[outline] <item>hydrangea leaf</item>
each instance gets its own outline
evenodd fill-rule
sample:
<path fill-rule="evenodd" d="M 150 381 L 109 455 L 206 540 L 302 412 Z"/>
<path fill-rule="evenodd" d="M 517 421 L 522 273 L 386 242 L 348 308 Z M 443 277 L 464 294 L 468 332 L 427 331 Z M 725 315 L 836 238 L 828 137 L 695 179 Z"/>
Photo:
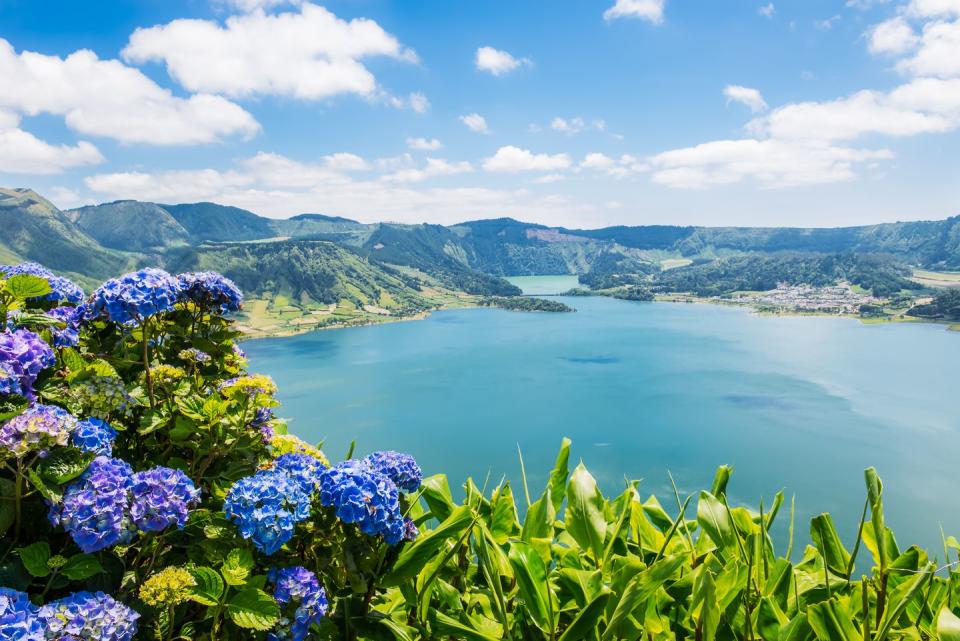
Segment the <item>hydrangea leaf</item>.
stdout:
<path fill-rule="evenodd" d="M 224 584 L 222 579 L 216 571 L 209 567 L 202 566 L 189 569 L 196 582 L 196 584 L 192 589 L 190 599 L 198 604 L 209 606 L 214 606 L 218 604 L 223 593 L 224 589 Z"/>
<path fill-rule="evenodd" d="M 26 274 L 20 274 L 11 277 L 6 280 L 5 287 L 6 291 L 16 298 L 23 300 L 24 299 L 40 297 L 51 293 L 52 289 L 48 280 L 37 276 Z"/>
<path fill-rule="evenodd" d="M 45 541 L 40 541 L 19 549 L 19 555 L 22 563 L 32 577 L 45 577 L 49 575 L 51 571 L 47 564 L 51 554 L 50 545 Z"/>
<path fill-rule="evenodd" d="M 37 470 L 41 478 L 46 482 L 57 485 L 61 485 L 79 477 L 87 468 L 96 456 L 95 452 L 84 452 L 76 448 L 58 448 L 54 450 L 37 464 Z"/>
<path fill-rule="evenodd" d="M 265 631 L 272 629 L 279 619 L 280 613 L 279 605 L 273 597 L 258 589 L 247 589 L 239 592 L 230 599 L 227 604 L 227 614 L 235 624 L 243 628 Z"/>
<path fill-rule="evenodd" d="M 254 560 L 250 551 L 239 548 L 234 548 L 227 556 L 221 569 L 221 573 L 228 584 L 234 586 L 244 585 L 250 573 L 254 566 Z"/>
<path fill-rule="evenodd" d="M 102 566 L 95 556 L 87 554 L 78 554 L 69 558 L 61 570 L 61 574 L 74 581 L 82 581 L 105 571 Z"/>

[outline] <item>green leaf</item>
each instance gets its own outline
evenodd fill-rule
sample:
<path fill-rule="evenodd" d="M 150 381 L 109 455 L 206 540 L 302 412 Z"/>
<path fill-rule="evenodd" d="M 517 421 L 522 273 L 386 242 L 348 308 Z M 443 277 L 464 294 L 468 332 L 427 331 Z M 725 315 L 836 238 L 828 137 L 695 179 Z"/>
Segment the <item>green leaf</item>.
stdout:
<path fill-rule="evenodd" d="M 553 507 L 552 492 L 548 485 L 542 497 L 530 505 L 525 516 L 521 532 L 521 539 L 528 542 L 538 538 L 551 538 L 553 533 L 553 525 L 556 518 L 556 512 Z"/>
<path fill-rule="evenodd" d="M 197 584 L 192 588 L 190 599 L 198 604 L 209 606 L 214 606 L 218 604 L 224 592 L 224 583 L 219 573 L 209 567 L 202 566 L 189 569 Z"/>
<path fill-rule="evenodd" d="M 383 580 L 383 586 L 397 585 L 402 581 L 416 576 L 440 551 L 448 539 L 459 537 L 463 530 L 471 526 L 473 521 L 473 515 L 468 506 L 459 506 L 437 528 L 418 538 L 413 544 L 406 547 L 401 551 L 391 572 Z"/>
<path fill-rule="evenodd" d="M 509 482 L 506 482 L 498 491 L 493 501 L 489 529 L 499 543 L 505 543 L 508 537 L 516 531 L 518 519 L 515 501 Z"/>
<path fill-rule="evenodd" d="M 702 490 L 699 497 L 697 512 L 697 518 L 700 525 L 720 551 L 724 552 L 735 545 L 735 535 L 726 506 L 712 494 Z"/>
<path fill-rule="evenodd" d="M 882 483 L 874 467 L 865 469 L 865 479 L 871 512 L 872 524 L 878 545 L 876 550 L 881 572 L 885 572 L 890 555 L 885 544 L 885 539 L 882 535 L 885 531 L 883 507 L 882 502 Z"/>
<path fill-rule="evenodd" d="M 89 554 L 78 554 L 69 558 L 62 568 L 59 572 L 71 580 L 78 581 L 83 581 L 97 574 L 104 572 L 104 569 L 96 557 Z"/>
<path fill-rule="evenodd" d="M 576 541 L 584 551 L 590 550 L 598 562 L 602 559 L 607 525 L 604 513 L 605 502 L 594 478 L 581 462 L 571 475 L 567 490 L 567 505 L 565 517 L 567 531 Z"/>
<path fill-rule="evenodd" d="M 85 366 L 85 362 L 79 354 L 74 348 L 64 348 L 61 353 L 63 362 L 70 371 L 81 371 Z"/>
<path fill-rule="evenodd" d="M 49 282 L 46 278 L 25 274 L 21 274 L 13 276 L 6 280 L 5 290 L 16 298 L 22 300 L 44 296 L 52 292 Z"/>
<path fill-rule="evenodd" d="M 845 610 L 835 598 L 824 602 L 809 605 L 807 612 L 807 618 L 817 638 L 821 641 L 863 641 L 862 636 Z"/>
<path fill-rule="evenodd" d="M 18 550 L 21 561 L 31 576 L 40 578 L 48 576 L 51 571 L 47 564 L 51 554 L 50 545 L 45 541 L 39 541 Z"/>
<path fill-rule="evenodd" d="M 254 567 L 254 561 L 252 553 L 246 549 L 236 548 L 229 552 L 221 568 L 221 572 L 227 584 L 233 586 L 237 586 L 244 585 L 251 571 Z"/>
<path fill-rule="evenodd" d="M 29 480 L 34 487 L 44 498 L 53 503 L 57 504 L 62 501 L 62 494 L 48 486 L 40 476 L 35 469 L 30 469 L 27 475 Z"/>
<path fill-rule="evenodd" d="M 687 555 L 677 555 L 665 557 L 631 579 L 623 591 L 609 620 L 607 627 L 602 636 L 603 641 L 617 637 L 622 626 L 636 609 L 647 602 L 657 591 L 684 563 Z"/>
<path fill-rule="evenodd" d="M 95 452 L 85 452 L 72 447 L 54 448 L 47 457 L 39 461 L 36 467 L 38 473 L 45 482 L 57 485 L 62 485 L 80 476 L 96 456 Z"/>
<path fill-rule="evenodd" d="M 843 545 L 836 530 L 831 516 L 827 513 L 823 513 L 811 519 L 810 533 L 812 541 L 825 560 L 829 571 L 839 576 L 847 577 L 848 568 L 850 564 L 850 554 Z"/>
<path fill-rule="evenodd" d="M 261 590 L 255 589 L 246 589 L 237 593 L 227 602 L 226 607 L 228 615 L 235 624 L 242 628 L 264 631 L 269 630 L 277 623 L 280 615 L 279 605 L 274 598 Z"/>
<path fill-rule="evenodd" d="M 549 636 L 556 627 L 556 614 L 558 607 L 556 600 L 548 581 L 547 568 L 539 554 L 530 544 L 523 541 L 515 541 L 510 546 L 508 557 L 513 568 L 520 596 L 523 600 L 525 610 L 538 628 Z"/>
<path fill-rule="evenodd" d="M 564 498 L 564 491 L 569 473 L 569 454 L 571 442 L 569 438 L 563 438 L 561 444 L 560 450 L 556 459 L 554 467 L 550 474 L 549 481 L 553 505 L 553 509 L 555 513 L 559 512 Z"/>
<path fill-rule="evenodd" d="M 446 520 L 454 509 L 456 505 L 452 497 L 447 477 L 443 474 L 437 474 L 429 477 L 423 480 L 420 490 L 421 496 L 426 503 L 433 515 L 440 521 Z"/>
<path fill-rule="evenodd" d="M 590 638 L 593 632 L 597 627 L 610 597 L 610 591 L 604 590 L 597 594 L 584 608 L 580 609 L 576 616 L 564 632 L 558 641 L 577 641 Z"/>
<path fill-rule="evenodd" d="M 711 489 L 711 493 L 716 497 L 718 497 L 726 494 L 726 489 L 733 470 L 733 468 L 727 465 L 719 465 L 716 471 L 714 480 Z"/>
<path fill-rule="evenodd" d="M 469 641 L 502 641 L 499 637 L 488 635 L 472 626 L 461 622 L 439 611 L 435 611 L 433 618 L 433 630 L 436 636 L 441 637 L 447 637 Z"/>
<path fill-rule="evenodd" d="M 948 608 L 944 606 L 941 610 L 937 618 L 937 634 L 940 641 L 960 641 L 960 619 Z"/>
<path fill-rule="evenodd" d="M 698 637 L 703 641 L 714 641 L 719 623 L 721 614 L 717 596 L 716 585 L 712 573 L 704 566 L 694 582 L 691 614 L 695 618 Z"/>

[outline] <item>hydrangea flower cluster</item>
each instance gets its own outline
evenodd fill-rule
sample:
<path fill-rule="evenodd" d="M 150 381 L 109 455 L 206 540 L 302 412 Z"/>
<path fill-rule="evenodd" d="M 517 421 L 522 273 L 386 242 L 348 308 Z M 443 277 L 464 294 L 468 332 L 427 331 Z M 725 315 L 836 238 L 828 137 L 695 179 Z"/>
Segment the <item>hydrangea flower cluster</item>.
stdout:
<path fill-rule="evenodd" d="M 326 593 L 314 573 L 301 566 L 284 568 L 272 568 L 268 574 L 268 581 L 274 585 L 274 598 L 283 606 L 281 618 L 276 628 L 267 635 L 268 641 L 302 641 L 307 638 L 312 625 L 319 622 L 327 612 L 328 604 Z"/>
<path fill-rule="evenodd" d="M 210 355 L 196 348 L 190 348 L 180 351 L 178 355 L 181 360 L 203 364 L 209 363 L 212 360 Z"/>
<path fill-rule="evenodd" d="M 364 460 L 372 469 L 388 477 L 401 490 L 408 493 L 415 492 L 420 486 L 422 482 L 422 470 L 413 457 L 407 454 L 394 451 L 378 451 L 367 456 Z"/>
<path fill-rule="evenodd" d="M 251 476 L 240 479 L 229 490 L 224 503 L 224 512 L 227 518 L 235 522 L 242 537 L 251 540 L 260 551 L 268 555 L 273 554 L 292 538 L 296 524 L 310 517 L 310 494 L 304 490 L 303 486 L 284 471 L 275 468 L 268 470 L 262 470 Z"/>
<path fill-rule="evenodd" d="M 131 641 L 135 636 L 138 629 L 137 621 L 140 617 L 139 613 L 102 592 L 93 593 L 82 591 L 40 607 L 39 617 L 44 627 L 46 639 L 58 641 Z"/>
<path fill-rule="evenodd" d="M 164 467 L 157 467 L 133 475 L 131 491 L 133 497 L 130 509 L 130 514 L 136 526 L 142 531 L 159 532 L 172 525 L 183 528 L 186 523 L 190 507 L 200 501 L 200 492 L 186 474 L 180 470 Z"/>
<path fill-rule="evenodd" d="M 136 530 L 128 514 L 129 492 L 132 485 L 133 468 L 120 459 L 98 456 L 81 476 L 66 489 L 61 503 L 51 506 L 48 518 L 54 526 L 60 525 L 68 532 L 83 552 L 92 553 L 120 544 L 128 543 Z"/>
<path fill-rule="evenodd" d="M 395 545 L 404 539 L 404 520 L 399 503 L 399 495 L 397 487 L 389 478 L 372 469 L 365 461 L 349 460 L 321 471 L 318 478 L 320 504 L 333 507 L 338 518 L 345 523 L 355 523 L 363 533 L 373 536 L 382 535 L 389 545 Z"/>
<path fill-rule="evenodd" d="M 274 430 L 271 422 L 274 418 L 274 414 L 272 408 L 266 407 L 262 407 L 256 409 L 254 417 L 250 424 L 251 428 L 259 431 L 265 444 L 269 445 L 274 437 Z"/>
<path fill-rule="evenodd" d="M 7 395 L 22 395 L 22 390 L 19 377 L 17 377 L 13 370 L 12 364 L 4 362 L 0 362 L 0 396 Z"/>
<path fill-rule="evenodd" d="M 243 297 L 238 287 L 229 279 L 216 272 L 193 272 L 179 275 L 178 279 L 182 288 L 182 298 L 193 302 L 205 309 L 215 310 L 221 313 L 236 311 L 240 309 Z"/>
<path fill-rule="evenodd" d="M 229 379 L 223 382 L 219 385 L 219 389 L 223 394 L 228 396 L 238 394 L 252 399 L 262 395 L 274 395 L 277 391 L 277 387 L 274 381 L 270 377 L 263 375 L 249 375 Z"/>
<path fill-rule="evenodd" d="M 56 347 L 76 347 L 79 343 L 79 322 L 76 308 L 67 306 L 52 309 L 46 312 L 46 315 L 64 323 L 65 327 L 59 327 L 55 326 L 50 328 L 51 333 L 53 338 L 53 342 Z"/>
<path fill-rule="evenodd" d="M 139 591 L 139 595 L 142 601 L 151 606 L 157 607 L 166 606 L 175 606 L 189 599 L 191 588 L 196 585 L 196 581 L 190 572 L 182 567 L 170 566 L 150 576 L 142 585 Z"/>
<path fill-rule="evenodd" d="M 100 456 L 111 456 L 113 445 L 117 435 L 117 431 L 101 418 L 89 418 L 79 422 L 71 434 L 70 441 L 73 446 L 87 452 L 92 452 Z"/>
<path fill-rule="evenodd" d="M 288 453 L 278 457 L 273 461 L 274 469 L 284 471 L 296 482 L 300 485 L 304 492 L 311 494 L 316 490 L 317 474 L 324 466 L 322 462 L 308 454 L 296 453 Z"/>
<path fill-rule="evenodd" d="M 27 594 L 0 586 L 0 638 L 4 641 L 44 641 L 44 630 L 38 615 L 40 609 L 32 604 Z"/>
<path fill-rule="evenodd" d="M 45 278 L 49 283 L 52 291 L 43 297 L 43 300 L 63 302 L 73 304 L 79 304 L 85 297 L 83 290 L 69 279 L 55 275 L 48 269 L 36 263 L 28 262 L 14 266 L 4 265 L 0 266 L 0 274 L 7 278 L 18 275 L 30 275 Z"/>
<path fill-rule="evenodd" d="M 157 314 L 172 310 L 180 294 L 181 286 L 178 280 L 165 271 L 153 268 L 149 268 L 126 274 L 118 278 L 110 279 L 94 292 L 90 309 L 91 314 L 95 316 L 105 316 L 115 323 L 134 325 Z"/>
<path fill-rule="evenodd" d="M 329 466 L 329 461 L 322 451 L 292 434 L 275 434 L 270 441 L 270 446 L 273 452 L 274 457 L 278 457 L 284 454 L 293 453 L 306 454 L 316 459 L 325 467 Z"/>
<path fill-rule="evenodd" d="M 36 452 L 41 456 L 45 456 L 49 447 L 67 445 L 71 434 L 77 428 L 77 419 L 61 407 L 34 404 L 21 414 L 16 416 L 0 426 L 0 445 L 16 458 L 21 458 L 28 453 Z"/>
<path fill-rule="evenodd" d="M 70 392 L 76 403 L 83 407 L 86 414 L 104 419 L 112 415 L 125 415 L 129 413 L 132 406 L 135 402 L 126 390 L 121 379 L 114 377 L 95 377 L 75 383 L 70 387 Z"/>
<path fill-rule="evenodd" d="M 4 365 L 7 372 L 17 378 L 20 394 L 33 401 L 34 397 L 33 388 L 39 373 L 55 364 L 55 354 L 48 344 L 37 334 L 25 328 L 13 330 L 6 328 L 0 335 L 0 364 Z"/>

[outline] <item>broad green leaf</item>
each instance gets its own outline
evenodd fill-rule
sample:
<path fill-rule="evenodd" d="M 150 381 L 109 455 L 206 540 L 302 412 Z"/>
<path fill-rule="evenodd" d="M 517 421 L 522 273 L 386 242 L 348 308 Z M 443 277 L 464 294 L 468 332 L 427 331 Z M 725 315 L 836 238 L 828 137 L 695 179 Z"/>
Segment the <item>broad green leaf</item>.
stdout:
<path fill-rule="evenodd" d="M 807 617 L 811 627 L 820 641 L 863 641 L 862 636 L 845 610 L 835 598 L 819 603 L 810 605 L 807 610 Z"/>
<path fill-rule="evenodd" d="M 913 599 L 919 595 L 922 588 L 935 573 L 935 565 L 931 562 L 921 573 L 917 574 L 910 580 L 901 585 L 890 594 L 884 615 L 873 641 L 884 641 L 888 636 L 901 615 Z"/>
<path fill-rule="evenodd" d="M 536 625 L 547 635 L 551 635 L 556 626 L 556 614 L 558 607 L 555 596 L 548 581 L 547 568 L 537 551 L 529 544 L 523 541 L 515 541 L 510 544 L 508 556 L 513 569 L 518 589 L 527 613 Z"/>
<path fill-rule="evenodd" d="M 810 533 L 813 543 L 823 556 L 830 571 L 836 575 L 846 577 L 850 561 L 850 555 L 844 546 L 836 530 L 831 516 L 827 513 L 823 513 L 811 519 Z"/>
<path fill-rule="evenodd" d="M 441 550 L 448 539 L 459 538 L 463 531 L 471 526 L 473 519 L 473 514 L 467 506 L 460 506 L 455 509 L 437 528 L 418 538 L 413 544 L 406 547 L 402 550 L 392 570 L 384 579 L 382 584 L 387 587 L 398 584 L 402 581 L 416 576 L 424 567 Z"/>
<path fill-rule="evenodd" d="M 190 599 L 197 603 L 208 606 L 214 606 L 218 604 L 224 592 L 224 583 L 219 573 L 209 567 L 202 566 L 191 568 L 190 571 L 197 584 L 192 588 Z"/>
<path fill-rule="evenodd" d="M 508 481 L 499 489 L 493 502 L 489 529 L 499 543 L 505 543 L 508 537 L 514 534 L 518 526 L 518 519 L 515 500 Z"/>
<path fill-rule="evenodd" d="M 45 278 L 27 274 L 19 274 L 6 279 L 5 290 L 16 298 L 22 300 L 44 296 L 48 294 L 52 291 L 49 281 Z"/>
<path fill-rule="evenodd" d="M 763 597 L 761 600 L 757 609 L 757 627 L 761 635 L 765 639 L 777 639 L 780 631 L 789 621 L 787 616 L 783 612 L 776 602 L 771 597 Z"/>
<path fill-rule="evenodd" d="M 62 485 L 80 476 L 96 456 L 95 452 L 84 452 L 78 449 L 70 447 L 54 448 L 47 457 L 39 461 L 36 467 L 38 473 L 45 482 L 57 485 Z"/>
<path fill-rule="evenodd" d="M 870 505 L 873 530 L 876 535 L 877 547 L 876 551 L 881 572 L 886 571 L 890 555 L 885 544 L 885 539 L 881 534 L 885 532 L 884 517 L 882 501 L 882 483 L 874 467 L 869 467 L 864 472 L 867 489 L 868 501 Z"/>
<path fill-rule="evenodd" d="M 567 490 L 567 506 L 565 514 L 566 529 L 583 550 L 591 550 L 598 563 L 602 560 L 607 525 L 604 513 L 605 503 L 595 480 L 581 462 L 571 475 Z"/>
<path fill-rule="evenodd" d="M 620 633 L 620 628 L 637 608 L 646 603 L 657 591 L 683 564 L 686 558 L 684 554 L 669 557 L 665 557 L 637 575 L 629 582 L 617 602 L 614 610 L 608 621 L 607 627 L 602 636 L 603 641 L 617 637 Z"/>
<path fill-rule="evenodd" d="M 39 541 L 19 549 L 18 552 L 22 563 L 29 573 L 35 577 L 45 577 L 49 575 L 51 571 L 47 563 L 51 555 L 50 545 L 45 541 Z"/>
<path fill-rule="evenodd" d="M 550 474 L 549 482 L 554 512 L 558 513 L 563 502 L 564 496 L 564 492 L 569 472 L 569 454 L 571 442 L 569 438 L 563 438 L 561 444 L 560 450 L 556 459 L 554 467 Z"/>
<path fill-rule="evenodd" d="M 62 501 L 62 494 L 56 490 L 47 485 L 35 469 L 29 469 L 27 476 L 31 484 L 44 498 L 52 503 L 57 504 Z"/>
<path fill-rule="evenodd" d="M 242 628 L 264 631 L 269 630 L 277 623 L 280 615 L 279 606 L 275 599 L 261 590 L 248 588 L 237 593 L 226 604 L 227 614 L 236 625 Z"/>
<path fill-rule="evenodd" d="M 940 641 L 960 641 L 960 619 L 948 608 L 944 606 L 941 610 L 937 618 L 937 634 Z"/>
<path fill-rule="evenodd" d="M 548 485 L 542 497 L 530 505 L 525 516 L 521 533 L 522 540 L 529 542 L 535 539 L 552 538 L 553 532 L 553 525 L 556 518 L 556 512 L 553 507 L 552 492 Z"/>
<path fill-rule="evenodd" d="M 725 505 L 712 494 L 701 490 L 697 508 L 697 518 L 699 524 L 722 553 L 736 545 L 735 533 Z"/>
<path fill-rule="evenodd" d="M 477 629 L 471 625 L 463 623 L 439 611 L 435 611 L 433 615 L 432 625 L 434 633 L 438 637 L 447 637 L 467 641 L 502 641 L 499 637 L 495 637 L 487 634 Z"/>
<path fill-rule="evenodd" d="M 694 584 L 691 613 L 695 620 L 696 628 L 698 632 L 697 637 L 703 641 L 714 641 L 719 623 L 721 614 L 716 592 L 716 586 L 712 574 L 707 568 L 703 568 L 698 575 Z"/>
<path fill-rule="evenodd" d="M 717 497 L 719 497 L 726 494 L 726 490 L 733 468 L 727 465 L 721 465 L 717 468 L 711 489 L 711 494 Z"/>
<path fill-rule="evenodd" d="M 455 509 L 456 505 L 452 497 L 447 477 L 443 473 L 425 478 L 422 483 L 420 490 L 421 496 L 426 503 L 434 517 L 438 520 L 442 521 L 449 517 L 450 513 Z"/>
<path fill-rule="evenodd" d="M 577 641 L 590 638 L 597 627 L 610 597 L 610 591 L 604 590 L 599 593 L 583 608 L 579 609 L 576 616 L 561 636 L 559 641 Z"/>
<path fill-rule="evenodd" d="M 97 558 L 90 554 L 78 554 L 69 558 L 60 571 L 61 574 L 74 581 L 82 581 L 105 571 Z"/>
<path fill-rule="evenodd" d="M 221 574 L 228 585 L 235 586 L 244 585 L 251 571 L 254 567 L 254 561 L 252 553 L 245 549 L 239 548 L 235 548 L 228 553 L 221 569 Z"/>

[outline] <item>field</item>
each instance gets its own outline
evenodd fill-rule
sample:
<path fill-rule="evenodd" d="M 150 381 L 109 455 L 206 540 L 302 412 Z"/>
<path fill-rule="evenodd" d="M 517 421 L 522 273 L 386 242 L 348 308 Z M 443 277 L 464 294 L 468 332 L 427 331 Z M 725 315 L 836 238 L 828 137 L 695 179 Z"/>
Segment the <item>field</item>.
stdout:
<path fill-rule="evenodd" d="M 692 264 L 693 260 L 682 258 L 668 258 L 660 261 L 661 268 L 665 271 L 672 269 L 686 266 Z"/>
<path fill-rule="evenodd" d="M 960 287 L 960 272 L 938 272 L 923 270 L 915 270 L 913 274 L 912 280 L 920 284 L 930 287 Z"/>

